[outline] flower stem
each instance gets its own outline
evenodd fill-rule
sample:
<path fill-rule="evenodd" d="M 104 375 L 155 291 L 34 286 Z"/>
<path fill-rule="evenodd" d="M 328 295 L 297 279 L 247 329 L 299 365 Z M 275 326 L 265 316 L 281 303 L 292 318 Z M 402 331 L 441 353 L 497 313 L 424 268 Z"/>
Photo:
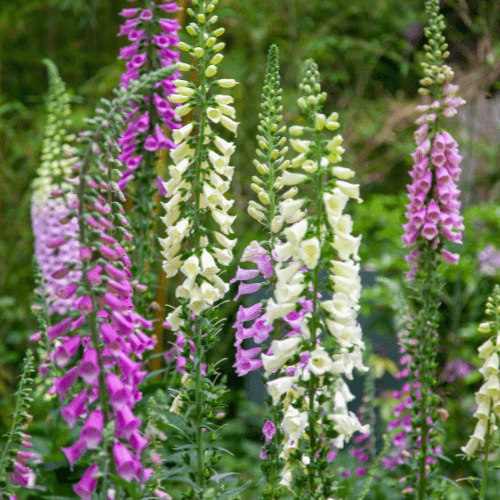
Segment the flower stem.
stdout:
<path fill-rule="evenodd" d="M 492 405 L 492 400 L 490 400 L 490 406 L 488 416 L 488 420 L 486 433 L 485 440 L 485 449 L 483 463 L 483 477 L 482 479 L 479 500 L 484 500 L 485 496 L 487 480 L 489 463 L 489 458 L 490 436 L 491 419 Z"/>

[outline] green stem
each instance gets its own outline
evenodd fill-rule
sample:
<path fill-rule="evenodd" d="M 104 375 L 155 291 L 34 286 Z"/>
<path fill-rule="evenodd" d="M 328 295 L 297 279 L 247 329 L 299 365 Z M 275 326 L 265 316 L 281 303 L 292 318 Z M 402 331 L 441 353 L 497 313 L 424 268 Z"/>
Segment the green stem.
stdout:
<path fill-rule="evenodd" d="M 316 148 L 317 173 L 316 180 L 316 205 L 317 209 L 315 225 L 316 235 L 321 246 L 321 226 L 323 206 L 322 202 L 323 170 L 321 164 L 322 153 L 321 146 L 321 135 L 319 130 L 316 130 L 315 138 Z M 309 431 L 311 456 L 309 457 L 313 464 L 316 445 L 315 422 L 313 417 L 314 409 L 314 403 L 317 378 L 311 373 L 309 381 Z M 318 325 L 318 313 L 319 273 L 319 261 L 314 270 L 313 281 L 313 300 L 312 317 L 311 340 L 311 351 L 316 350 L 316 332 Z M 310 470 L 309 475 L 310 487 L 312 496 L 314 489 L 314 476 Z"/>
<path fill-rule="evenodd" d="M 205 24 L 200 24 L 199 45 L 203 50 L 203 55 L 200 59 L 200 120 L 195 176 L 193 187 L 195 210 L 194 245 L 194 254 L 199 255 L 201 250 L 200 213 L 200 198 L 202 190 L 201 183 L 201 165 L 203 161 L 204 153 L 205 132 L 207 100 L 206 77 L 206 57 Z M 200 320 L 196 317 L 195 322 L 195 372 L 196 394 L 196 437 L 198 469 L 198 495 L 201 500 L 205 484 L 205 449 L 203 426 L 203 413 L 204 406 L 203 381 L 201 369 L 203 360 L 202 335 Z M 200 14 L 205 14 L 204 2 L 200 2 Z"/>
<path fill-rule="evenodd" d="M 483 462 L 483 476 L 482 480 L 480 493 L 479 500 L 484 500 L 485 496 L 487 480 L 489 463 L 490 434 L 491 420 L 492 404 L 492 400 L 490 400 L 490 405 L 488 417 L 488 421 L 485 440 L 485 452 Z"/>
<path fill-rule="evenodd" d="M 197 428 L 196 432 L 197 450 L 199 498 L 202 499 L 202 494 L 205 484 L 205 478 L 204 474 L 205 470 L 205 458 L 203 424 L 203 406 L 204 402 L 203 393 L 203 382 L 201 368 L 202 365 L 203 351 L 201 344 L 201 330 L 198 318 L 195 321 L 195 345 L 196 373 L 195 377 L 196 389 L 196 424 Z"/>

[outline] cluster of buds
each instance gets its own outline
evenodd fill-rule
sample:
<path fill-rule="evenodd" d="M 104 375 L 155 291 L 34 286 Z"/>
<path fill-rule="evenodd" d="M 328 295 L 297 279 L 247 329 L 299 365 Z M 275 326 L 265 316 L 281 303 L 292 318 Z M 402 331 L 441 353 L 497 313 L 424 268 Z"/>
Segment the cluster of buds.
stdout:
<path fill-rule="evenodd" d="M 476 394 L 477 409 L 473 416 L 478 420 L 473 434 L 467 444 L 461 449 L 469 458 L 473 455 L 479 445 L 485 446 L 485 452 L 487 457 L 490 436 L 497 428 L 497 421 L 500 417 L 500 370 L 499 366 L 500 346 L 500 287 L 496 284 L 493 294 L 489 299 L 486 308 L 486 314 L 495 317 L 492 321 L 484 322 L 479 325 L 479 331 L 484 334 L 493 334 L 493 336 L 480 346 L 478 350 L 479 357 L 485 361 L 479 372 L 483 375 L 485 381 Z M 484 445 L 486 440 L 488 444 Z"/>
<path fill-rule="evenodd" d="M 174 13 L 180 9 L 174 1 L 167 0 L 163 3 L 150 2 L 149 8 L 125 8 L 119 14 L 127 19 L 117 36 L 126 36 L 132 44 L 121 49 L 119 59 L 125 59 L 127 71 L 122 75 L 121 85 L 128 89 L 130 81 L 137 80 L 142 75 L 162 67 L 168 67 L 180 60 L 177 50 L 179 42 L 178 31 L 180 27 L 177 19 L 164 18 L 165 13 Z M 178 129 L 181 125 L 175 114 L 175 108 L 167 99 L 174 91 L 173 81 L 181 75 L 176 71 L 167 78 L 157 83 L 145 97 L 142 103 L 131 103 L 131 111 L 126 114 L 128 122 L 126 129 L 119 141 L 122 151 L 118 157 L 127 167 L 118 184 L 122 190 L 136 173 L 148 168 L 146 154 L 159 150 L 176 148 L 171 139 L 164 134 L 163 126 L 170 130 Z M 161 194 L 165 194 L 162 180 L 158 177 L 156 182 Z"/>
<path fill-rule="evenodd" d="M 461 244 L 461 233 L 464 229 L 463 217 L 459 214 L 461 203 L 458 199 L 460 192 L 457 186 L 461 170 L 459 165 L 462 159 L 458 152 L 458 146 L 450 134 L 444 130 L 440 124 L 441 119 L 456 115 L 456 108 L 465 103 L 463 99 L 457 96 L 458 87 L 450 83 L 454 75 L 452 69 L 443 62 L 450 55 L 442 32 L 444 28 L 443 16 L 439 12 L 438 0 L 428 0 L 427 9 L 430 16 L 430 25 L 425 31 L 430 43 L 425 46 L 427 62 L 422 64 L 426 77 L 420 81 L 423 86 L 420 90 L 422 94 L 429 96 L 430 92 L 427 86 L 433 86 L 432 103 L 428 105 L 422 105 L 417 108 L 422 114 L 415 122 L 421 127 L 414 133 L 417 147 L 412 156 L 415 163 L 410 175 L 413 180 L 412 184 L 407 186 L 410 204 L 406 206 L 408 223 L 404 225 L 403 243 L 405 247 L 417 246 L 405 257 L 411 267 L 407 277 L 413 282 L 416 273 L 421 269 L 419 262 L 422 252 L 422 247 L 428 242 L 434 250 L 438 250 L 446 261 L 454 264 L 458 263 L 459 255 L 450 252 L 444 248 L 442 239 Z"/>
<path fill-rule="evenodd" d="M 78 281 L 81 277 L 81 272 L 76 265 L 63 280 L 57 280 L 58 272 L 68 262 L 78 262 L 78 225 L 76 219 L 67 217 L 76 200 L 75 188 L 70 179 L 72 167 L 76 160 L 76 149 L 70 145 L 75 136 L 68 133 L 67 128 L 71 126 L 70 116 L 69 96 L 54 64 L 49 60 L 43 60 L 48 67 L 50 88 L 47 109 L 48 114 L 44 140 L 42 148 L 41 164 L 37 171 L 37 176 L 33 183 L 33 192 L 31 208 L 31 215 L 34 238 L 35 255 L 42 272 L 42 288 L 41 293 L 45 294 L 49 313 L 65 314 L 71 305 L 70 301 L 59 293 L 61 288 L 73 281 Z"/>

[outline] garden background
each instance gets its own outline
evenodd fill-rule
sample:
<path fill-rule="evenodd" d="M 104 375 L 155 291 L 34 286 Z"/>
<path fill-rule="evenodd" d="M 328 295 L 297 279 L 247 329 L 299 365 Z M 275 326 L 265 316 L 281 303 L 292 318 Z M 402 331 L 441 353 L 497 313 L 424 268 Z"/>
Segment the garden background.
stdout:
<path fill-rule="evenodd" d="M 354 212 L 356 234 L 364 234 L 360 254 L 365 288 L 361 300 L 364 334 L 372 340 L 371 373 L 384 378 L 376 383 L 377 434 L 380 438 L 390 411 L 391 390 L 402 384 L 391 377 L 397 360 L 396 332 L 407 268 L 401 241 L 415 124 L 425 23 L 424 1 L 378 0 L 221 0 L 217 9 L 221 26 L 225 27 L 226 57 L 219 76 L 238 80 L 234 98 L 240 127 L 233 163 L 236 167 L 232 188 L 239 223 L 234 226 L 238 241 L 232 270 L 246 245 L 258 236 L 259 226 L 245 211 L 252 194 L 247 180 L 254 173 L 255 137 L 268 48 L 273 43 L 279 45 L 285 124 L 300 124 L 296 102 L 304 59 L 314 58 L 318 64 L 328 96 L 326 110 L 340 113 L 346 152 L 343 164 L 356 171 L 364 201 Z M 83 118 L 91 115 L 99 98 L 110 96 L 125 66 L 117 57 L 122 41 L 116 36 L 120 22 L 118 13 L 127 3 L 115 0 L 2 0 L 0 8 L 0 436 L 10 425 L 13 395 L 23 354 L 37 325 L 30 311 L 34 287 L 33 238 L 29 216 L 32 181 L 39 163 L 48 85 L 43 58 L 48 57 L 55 62 L 71 94 L 75 131 L 84 129 Z M 467 477 L 474 465 L 454 456 L 473 430 L 473 396 L 480 383 L 476 353 L 485 336 L 477 331 L 487 298 L 500 277 L 500 168 L 500 3 L 496 0 L 451 0 L 441 3 L 448 28 L 445 32 L 451 51 L 449 63 L 454 69 L 461 96 L 467 100 L 450 127 L 464 156 L 460 196 L 465 227 L 460 263 L 446 270 L 439 359 L 439 392 L 450 415 L 444 424 L 447 435 L 445 451 L 454 462 L 443 466 L 451 478 Z M 227 319 L 216 358 L 227 358 L 223 365 L 230 389 L 223 444 L 235 454 L 226 469 L 241 472 L 242 480 L 261 477 L 258 458 L 262 440 L 263 408 L 256 403 L 259 389 L 234 374 L 234 334 L 231 328 L 238 304 L 224 304 Z M 47 435 L 59 431 L 46 416 L 44 400 L 35 400 L 33 412 L 40 427 L 33 434 L 34 446 L 48 454 L 55 479 L 62 485 L 68 469 L 57 442 L 49 442 Z M 489 484 L 493 492 L 500 489 L 500 474 Z M 173 284 L 164 283 L 168 302 Z M 160 295 L 157 316 L 164 317 Z M 252 499 L 251 487 L 245 494 Z"/>

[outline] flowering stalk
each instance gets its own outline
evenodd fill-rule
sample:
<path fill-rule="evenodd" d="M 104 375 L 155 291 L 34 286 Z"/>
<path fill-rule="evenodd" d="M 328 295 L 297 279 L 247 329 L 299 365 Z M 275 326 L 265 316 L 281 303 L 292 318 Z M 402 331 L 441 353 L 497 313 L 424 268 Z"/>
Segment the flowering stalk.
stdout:
<path fill-rule="evenodd" d="M 469 459 L 474 456 L 479 445 L 484 446 L 483 471 L 479 499 L 484 500 L 487 482 L 490 449 L 493 432 L 498 428 L 496 424 L 497 420 L 500 416 L 500 370 L 499 366 L 500 346 L 500 286 L 496 285 L 492 295 L 488 300 L 486 307 L 486 314 L 495 317 L 492 321 L 484 322 L 479 325 L 479 332 L 494 335 L 479 347 L 479 357 L 484 359 L 484 366 L 479 370 L 486 381 L 480 388 L 475 397 L 478 407 L 474 415 L 478 420 L 473 434 L 466 445 L 462 449 Z"/>
<path fill-rule="evenodd" d="M 76 149 L 70 145 L 76 136 L 68 133 L 67 128 L 71 126 L 69 96 L 53 62 L 44 58 L 49 73 L 49 93 L 47 107 L 48 113 L 41 158 L 42 162 L 37 171 L 37 177 L 33 182 L 33 190 L 31 212 L 36 258 L 42 270 L 42 292 L 46 297 L 49 314 L 66 314 L 72 302 L 60 292 L 70 283 L 81 279 L 81 271 L 76 267 L 70 271 L 66 277 L 58 280 L 52 275 L 65 264 L 73 261 L 78 263 L 78 242 L 77 238 L 78 228 L 77 221 L 73 219 L 67 223 L 62 223 L 71 210 L 69 206 L 76 199 L 75 188 L 68 180 L 72 166 L 76 160 Z"/>
<path fill-rule="evenodd" d="M 175 148 L 175 144 L 164 132 L 176 130 L 181 127 L 180 120 L 174 114 L 176 104 L 171 104 L 167 98 L 174 92 L 173 80 L 180 77 L 180 73 L 177 69 L 168 77 L 151 87 L 141 102 L 132 103 L 132 110 L 126 114 L 127 120 L 126 128 L 118 142 L 123 151 L 117 156 L 126 166 L 117 184 L 122 190 L 134 178 L 135 186 L 131 198 L 134 208 L 131 226 L 136 236 L 136 257 L 133 264 L 132 271 L 139 281 L 149 287 L 156 273 L 147 271 L 153 269 L 157 249 L 152 235 L 157 218 L 159 198 L 155 193 L 165 194 L 162 178 L 157 174 L 155 166 L 158 153 L 162 150 Z M 167 67 L 179 61 L 179 54 L 177 50 L 179 39 L 177 33 L 179 26 L 177 19 L 164 18 L 166 15 L 175 13 L 179 8 L 175 1 L 155 2 L 145 0 L 145 7 L 125 8 L 119 14 L 127 19 L 117 35 L 127 37 L 132 44 L 121 48 L 119 59 L 125 59 L 127 71 L 122 75 L 121 84 L 125 88 L 142 76 L 162 67 Z M 141 298 L 138 304 L 139 311 L 144 312 L 153 299 L 153 291 L 149 290 Z"/>
<path fill-rule="evenodd" d="M 31 451 L 24 451 L 17 449 L 16 444 L 28 450 L 33 446 L 29 440 L 31 436 L 23 432 L 28 428 L 28 422 L 32 420 L 32 416 L 27 412 L 33 399 L 30 396 L 31 390 L 30 383 L 34 381 L 31 377 L 34 370 L 34 357 L 32 351 L 28 349 L 25 359 L 20 382 L 16 393 L 17 399 L 10 431 L 7 435 L 7 442 L 0 458 L 0 499 L 15 500 L 15 496 L 12 490 L 11 486 L 21 486 L 32 488 L 36 478 L 35 473 L 25 464 L 32 456 Z"/>
<path fill-rule="evenodd" d="M 122 214 L 123 210 L 116 198 L 123 201 L 124 197 L 116 182 L 108 180 L 112 177 L 111 166 L 120 162 L 114 157 L 120 150 L 116 141 L 122 131 L 123 109 L 128 107 L 128 102 L 140 100 L 153 84 L 172 73 L 174 68 L 170 66 L 130 83 L 129 88 L 116 91 L 117 96 L 111 103 L 105 100 L 97 118 L 87 121 L 93 126 L 93 130 L 81 134 L 82 140 L 88 144 L 81 162 L 73 164 L 73 170 L 78 172 L 78 198 L 70 205 L 79 212 L 70 212 L 67 219 L 77 216 L 80 242 L 79 257 L 82 267 L 82 280 L 71 283 L 64 288 L 64 297 L 72 299 L 71 310 L 65 319 L 47 329 L 47 337 L 53 343 L 50 355 L 53 386 L 50 392 L 58 395 L 62 403 L 69 395 L 71 402 L 61 408 L 61 413 L 71 430 L 85 417 L 79 438 L 73 445 L 62 449 L 72 467 L 89 449 L 91 456 L 91 465 L 73 489 L 80 498 L 89 499 L 98 484 L 98 477 L 102 478 L 99 488 L 104 495 L 112 478 L 111 471 L 129 482 L 135 478 L 141 486 L 148 480 L 152 470 L 141 465 L 141 453 L 148 441 L 139 431 L 141 420 L 135 417 L 132 408 L 142 397 L 137 387 L 146 373 L 131 355 L 141 359 L 143 351 L 154 348 L 154 341 L 139 329 L 151 329 L 152 323 L 135 312 L 132 297 L 135 289 L 141 291 L 141 285 L 132 280 L 131 261 L 125 248 L 133 237 L 127 230 L 128 222 Z M 56 271 L 55 278 L 63 278 L 76 263 L 72 262 Z M 108 464 L 112 464 L 112 470 L 108 471 Z"/>
<path fill-rule="evenodd" d="M 276 239 L 276 249 L 270 248 L 271 255 L 255 241 L 246 250 L 242 260 L 253 260 L 268 282 L 273 279 L 274 298 L 267 300 L 265 314 L 255 321 L 251 328 L 244 328 L 245 321 L 256 319 L 260 315 L 262 304 L 238 310 L 237 342 L 253 336 L 255 341 L 262 342 L 274 327 L 274 339 L 266 353 L 261 353 L 261 360 L 267 380 L 273 372 L 277 376 L 266 383 L 276 411 L 270 413 L 280 415 L 280 434 L 275 422 L 269 420 L 263 430 L 268 445 L 275 435 L 279 445 L 283 436 L 283 448 L 278 456 L 286 462 L 279 483 L 300 493 L 300 498 L 328 499 L 334 490 L 334 479 L 325 471 L 334 455 L 331 437 L 339 448 L 357 430 L 366 430 L 352 413 L 348 415 L 346 403 L 353 398 L 344 381 L 336 375 L 345 372 L 350 379 L 354 366 L 363 370 L 360 349 L 364 347 L 355 320 L 356 296 L 359 294 L 359 269 L 349 258 L 351 255 L 358 261 L 357 250 L 360 240 L 351 236 L 352 222 L 349 217 L 341 214 L 349 196 L 359 200 L 359 186 L 333 180 L 326 182 L 329 173 L 344 179 L 352 177 L 352 170 L 336 166 L 329 168 L 330 162 L 338 162 L 343 151 L 340 145 L 342 141 L 340 136 L 329 141 L 322 139 L 322 129 L 334 130 L 339 127 L 336 112 L 328 118 L 320 112 L 326 95 L 321 92 L 316 64 L 308 60 L 306 76 L 301 88 L 307 97 L 299 99 L 299 104 L 306 114 L 308 127 L 293 127 L 289 130 L 296 136 L 312 132 L 313 141 L 294 139 L 291 142 L 299 154 L 291 163 L 280 160 L 283 171 L 269 187 L 269 190 L 291 186 L 292 197 L 298 190 L 293 188 L 308 178 L 306 174 L 287 172 L 286 168 L 302 167 L 307 174 L 311 175 L 315 189 L 313 200 L 293 200 L 286 197 L 279 203 L 279 214 L 270 219 L 265 206 L 266 199 L 264 187 L 268 184 L 271 170 L 267 164 L 257 162 L 258 171 L 269 179 L 257 181 L 260 178 L 254 177 L 254 182 L 262 189 L 254 189 L 263 205 L 252 207 L 262 213 L 257 213 L 249 208 L 258 220 L 271 225 L 271 233 L 279 231 L 284 222 L 294 223 L 282 232 L 288 241 L 283 244 Z M 333 300 L 321 303 L 319 273 L 325 271 L 336 250 L 341 261 L 332 260 L 332 271 L 340 274 L 331 277 L 327 288 L 336 292 Z M 252 369 L 251 357 L 260 353 L 261 348 L 250 349 L 237 358 L 237 368 Z M 328 329 L 339 343 L 331 354 L 320 344 L 320 334 Z M 244 281 L 250 279 L 249 270 L 239 270 L 236 279 Z M 259 145 L 264 150 L 270 143 L 269 138 L 259 137 Z M 261 127 L 272 126 L 269 116 L 261 116 Z M 271 106 L 265 100 L 263 109 L 279 113 L 282 109 Z M 240 293 L 250 293 L 252 284 L 240 284 Z M 274 273 L 268 270 L 272 256 L 275 261 Z M 273 224 L 278 216 L 279 228 L 273 232 Z M 263 448 L 263 458 L 266 458 L 266 447 Z M 273 499 L 271 491 L 265 491 Z"/>
<path fill-rule="evenodd" d="M 222 266 L 228 266 L 232 259 L 232 250 L 236 242 L 228 238 L 235 217 L 227 214 L 235 200 L 228 200 L 223 194 L 228 191 L 234 168 L 228 164 L 236 146 L 212 131 L 211 124 L 220 124 L 235 135 L 239 124 L 234 121 L 235 110 L 231 105 L 234 99 L 228 95 L 214 93 L 215 87 L 230 88 L 237 83 L 231 79 L 212 80 L 223 57 L 220 52 L 226 44 L 215 42 L 224 32 L 223 28 L 214 29 L 218 17 L 212 14 L 218 0 L 193 0 L 193 8 L 187 8 L 187 13 L 198 21 L 189 23 L 186 29 L 195 39 L 194 44 L 180 43 L 178 47 L 194 58 L 195 64 L 179 63 L 180 71 L 195 71 L 198 76 L 198 85 L 182 80 L 175 80 L 176 92 L 168 98 L 172 102 L 182 104 L 174 111 L 177 117 L 185 116 L 193 109 L 194 120 L 172 134 L 177 147 L 169 153 L 173 163 L 169 167 L 170 179 L 165 185 L 168 201 L 162 204 L 167 212 L 163 218 L 166 228 L 166 238 L 159 240 L 164 258 L 163 267 L 168 279 L 175 276 L 180 269 L 185 281 L 175 291 L 180 304 L 167 317 L 167 322 L 177 334 L 177 345 L 182 352 L 178 357 L 183 374 L 183 387 L 173 402 L 172 413 L 184 412 L 184 418 L 190 422 L 188 434 L 197 451 L 197 459 L 189 479 L 197 485 L 190 494 L 199 499 L 206 498 L 210 491 L 206 486 L 213 473 L 210 467 L 218 463 L 218 453 L 211 443 L 215 438 L 217 408 L 224 388 L 208 378 L 216 373 L 214 367 L 205 365 L 207 354 L 217 341 L 217 309 L 211 306 L 225 295 L 229 287 L 219 276 Z M 186 451 L 185 462 L 191 463 L 190 452 Z"/>
<path fill-rule="evenodd" d="M 454 75 L 450 67 L 444 63 L 449 54 L 443 32 L 445 26 L 443 16 L 439 14 L 439 0 L 428 0 L 425 5 L 429 18 L 429 27 L 424 30 L 429 41 L 425 48 L 427 62 L 421 64 L 426 76 L 420 82 L 422 86 L 419 93 L 431 96 L 432 104 L 417 107 L 423 114 L 416 122 L 420 127 L 415 133 L 417 148 L 413 156 L 415 164 L 410 174 L 414 182 L 408 186 L 410 203 L 407 207 L 408 222 L 404 227 L 404 247 L 416 246 L 405 258 L 412 267 L 407 277 L 415 284 L 417 312 L 410 331 L 414 343 L 409 353 L 412 358 L 413 383 L 419 381 L 419 398 L 414 398 L 414 410 L 415 414 L 413 439 L 420 449 L 418 457 L 418 471 L 414 470 L 409 479 L 410 483 L 418 484 L 416 493 L 421 500 L 430 493 L 427 483 L 428 470 L 436 467 L 435 463 L 428 464 L 428 458 L 433 456 L 428 444 L 432 437 L 431 429 L 435 420 L 435 409 L 439 400 L 433 393 L 435 385 L 437 336 L 439 299 L 439 281 L 437 270 L 440 254 L 446 262 L 457 264 L 460 255 L 445 250 L 443 239 L 456 243 L 461 243 L 461 232 L 464 228 L 463 219 L 459 214 L 460 203 L 457 199 L 460 192 L 456 186 L 461 170 L 459 166 L 462 157 L 458 154 L 457 144 L 441 124 L 442 117 L 450 117 L 456 115 L 456 108 L 464 103 L 463 99 L 456 97 L 457 87 L 450 83 Z M 414 491 L 411 486 L 404 491 L 410 494 Z"/>
<path fill-rule="evenodd" d="M 278 54 L 278 46 L 272 45 L 269 51 L 267 68 L 263 91 L 260 117 L 257 140 L 260 148 L 256 152 L 260 159 L 253 160 L 259 175 L 253 176 L 251 187 L 258 197 L 259 202 L 250 201 L 248 208 L 249 215 L 261 223 L 268 237 L 259 243 L 254 241 L 246 248 L 242 261 L 250 261 L 257 269 L 243 269 L 239 267 L 236 275 L 229 283 L 240 282 L 236 301 L 242 295 L 254 293 L 261 288 L 274 288 L 277 279 L 271 262 L 276 260 L 277 237 L 285 226 L 303 215 L 300 211 L 283 217 L 279 212 L 279 205 L 286 200 L 288 204 L 293 202 L 293 197 L 299 190 L 294 186 L 290 188 L 282 182 L 290 161 L 283 158 L 288 150 L 285 136 L 286 126 L 279 126 L 283 118 L 282 112 Z M 240 306 L 234 326 L 236 330 L 236 372 L 240 377 L 263 366 L 262 360 L 258 358 L 263 348 L 243 349 L 244 339 L 251 339 L 257 344 L 261 344 L 272 334 L 277 341 L 280 337 L 282 329 L 290 326 L 287 322 L 276 320 L 273 325 L 265 325 L 268 318 L 264 302 L 248 308 Z M 269 395 L 266 402 L 270 415 L 263 428 L 265 443 L 261 451 L 262 468 L 267 480 L 267 486 L 263 498 L 273 500 L 281 497 L 280 474 L 285 462 L 282 456 L 284 437 L 282 426 L 283 416 L 283 403 L 274 403 Z M 263 283 L 244 283 L 260 275 L 263 277 Z M 245 328 L 243 324 L 252 321 L 251 327 Z"/>

